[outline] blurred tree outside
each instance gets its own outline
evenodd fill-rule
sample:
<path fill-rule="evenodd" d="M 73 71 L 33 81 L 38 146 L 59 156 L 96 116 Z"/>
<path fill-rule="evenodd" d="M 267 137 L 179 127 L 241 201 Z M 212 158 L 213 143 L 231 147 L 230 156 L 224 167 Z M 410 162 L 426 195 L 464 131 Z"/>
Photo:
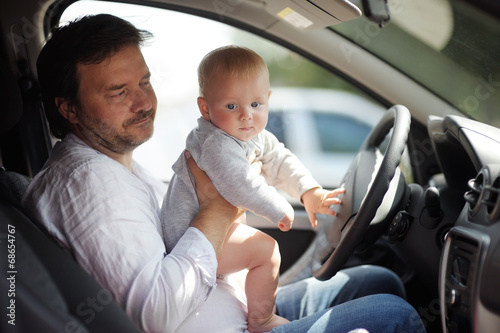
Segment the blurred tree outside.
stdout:
<path fill-rule="evenodd" d="M 266 61 L 270 74 L 271 87 L 293 87 L 318 88 L 342 90 L 360 94 L 360 90 L 341 78 L 304 57 L 277 44 L 235 28 L 231 39 L 238 45 L 243 45 L 257 52 Z"/>

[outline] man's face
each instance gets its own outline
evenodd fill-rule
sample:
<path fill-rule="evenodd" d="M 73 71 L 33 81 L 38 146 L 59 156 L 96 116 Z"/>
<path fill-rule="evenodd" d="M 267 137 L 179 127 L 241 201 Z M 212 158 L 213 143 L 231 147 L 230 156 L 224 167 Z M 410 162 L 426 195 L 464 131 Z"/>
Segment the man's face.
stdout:
<path fill-rule="evenodd" d="M 76 115 L 73 121 L 77 131 L 77 135 L 94 148 L 104 153 L 123 154 L 132 152 L 135 148 L 149 139 L 153 133 L 153 125 L 157 104 L 156 96 L 150 82 L 150 72 L 138 47 L 131 45 L 120 50 L 109 58 L 98 64 L 85 65 L 80 63 L 77 67 L 79 78 L 78 106 L 75 111 Z"/>

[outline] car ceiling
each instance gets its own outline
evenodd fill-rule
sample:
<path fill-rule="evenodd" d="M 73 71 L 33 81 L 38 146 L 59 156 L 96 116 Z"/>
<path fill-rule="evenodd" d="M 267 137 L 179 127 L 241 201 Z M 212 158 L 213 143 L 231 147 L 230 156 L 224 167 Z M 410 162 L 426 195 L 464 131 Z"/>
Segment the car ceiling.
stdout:
<path fill-rule="evenodd" d="M 274 16 L 264 9 L 264 2 L 255 0 L 230 1 L 182 0 L 159 0 L 155 1 L 136 1 L 137 3 L 174 9 L 224 21 L 232 25 L 246 29 L 280 42 L 294 50 L 355 82 L 387 105 L 402 104 L 409 108 L 415 120 L 425 124 L 429 115 L 460 114 L 449 105 L 419 85 L 362 49 L 357 48 L 349 41 L 327 29 L 318 29 L 307 31 L 291 28 L 291 24 Z M 13 69 L 18 58 L 26 58 L 31 68 L 35 68 L 36 57 L 45 37 L 41 29 L 46 21 L 42 13 L 53 13 L 65 8 L 70 1 L 60 2 L 52 0 L 22 0 L 0 4 L 1 22 L 3 31 L 12 31 L 8 40 L 4 40 L 7 57 Z M 13 42 L 11 36 L 17 37 L 17 42 Z M 34 6 L 26 6 L 29 1 Z M 20 43 L 19 36 L 23 36 Z M 281 1 L 286 5 L 286 0 Z"/>

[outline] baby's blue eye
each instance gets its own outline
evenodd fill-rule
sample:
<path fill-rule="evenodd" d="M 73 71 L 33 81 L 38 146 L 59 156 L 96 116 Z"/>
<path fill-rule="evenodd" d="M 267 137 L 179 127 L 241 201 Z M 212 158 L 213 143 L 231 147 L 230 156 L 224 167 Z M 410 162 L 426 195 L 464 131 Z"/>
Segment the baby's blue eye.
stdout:
<path fill-rule="evenodd" d="M 258 107 L 260 104 L 261 103 L 255 102 L 254 102 L 250 105 L 253 107 Z"/>
<path fill-rule="evenodd" d="M 229 110 L 233 110 L 236 109 L 236 105 L 234 104 L 228 104 L 227 107 Z"/>

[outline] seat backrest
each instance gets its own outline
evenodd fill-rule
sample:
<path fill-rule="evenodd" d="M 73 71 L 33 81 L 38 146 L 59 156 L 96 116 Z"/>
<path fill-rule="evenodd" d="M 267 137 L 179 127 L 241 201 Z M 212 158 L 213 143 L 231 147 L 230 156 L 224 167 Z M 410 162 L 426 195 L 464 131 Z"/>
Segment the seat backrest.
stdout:
<path fill-rule="evenodd" d="M 1 270 L 7 273 L 7 278 L 0 282 L 0 290 L 2 297 L 0 314 L 3 319 L 0 324 L 1 332 L 140 332 L 132 322 L 111 296 L 109 292 L 104 289 L 87 273 L 76 262 L 72 257 L 59 247 L 53 239 L 49 237 L 23 212 L 19 201 L 29 181 L 30 180 L 21 175 L 0 169 L 0 256 L 7 266 Z"/>
<path fill-rule="evenodd" d="M 5 133 L 15 125 L 22 115 L 22 105 L 23 105 L 20 91 L 15 83 L 17 81 L 8 64 L 4 58 L 0 57 L 0 133 Z"/>
<path fill-rule="evenodd" d="M 8 202 L 19 208 L 22 208 L 21 202 L 22 196 L 29 184 L 30 180 L 28 177 L 15 172 L 10 171 L 6 171 L 4 167 L 0 167 L 0 198 L 4 201 Z"/>

